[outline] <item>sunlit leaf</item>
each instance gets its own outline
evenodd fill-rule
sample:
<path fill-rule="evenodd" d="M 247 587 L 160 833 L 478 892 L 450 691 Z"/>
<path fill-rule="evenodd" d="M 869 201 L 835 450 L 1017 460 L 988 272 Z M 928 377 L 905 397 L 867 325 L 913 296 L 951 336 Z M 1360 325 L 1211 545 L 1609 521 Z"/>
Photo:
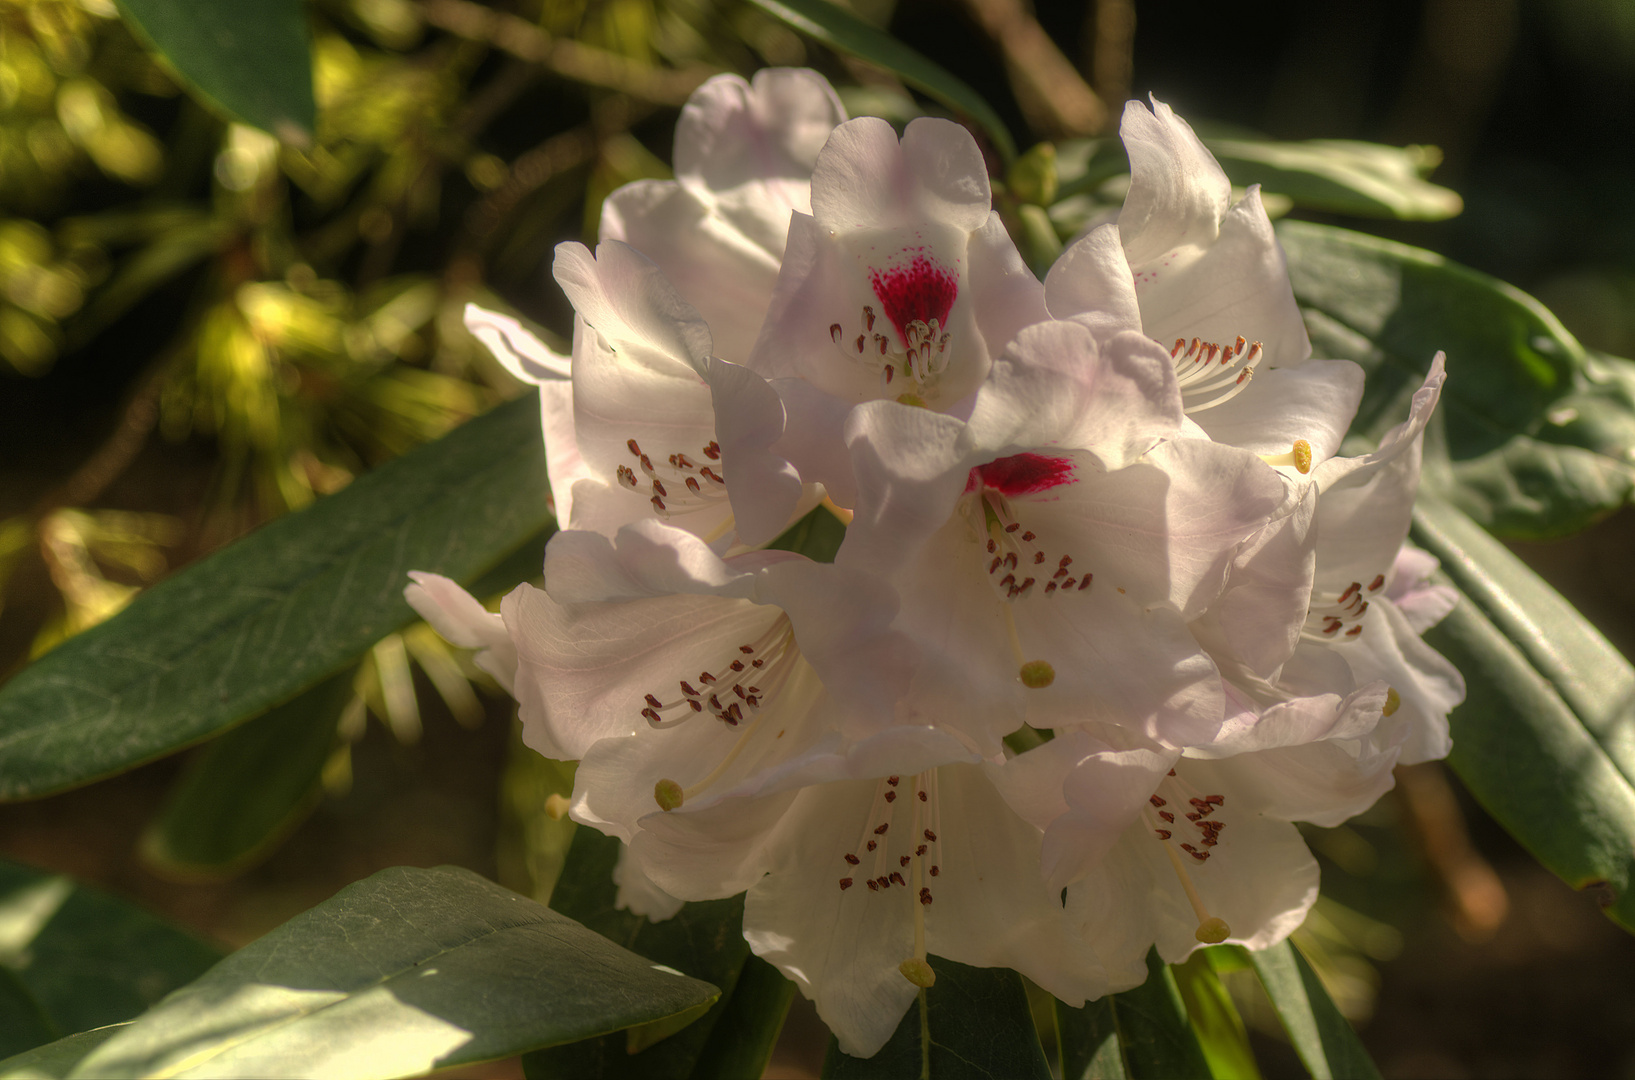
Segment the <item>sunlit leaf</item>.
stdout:
<path fill-rule="evenodd" d="M 1635 929 L 1635 671 L 1587 621 L 1508 550 L 1453 508 L 1423 495 L 1417 505 L 1413 539 L 1439 558 L 1450 581 L 1464 592 L 1458 607 L 1425 638 L 1459 668 L 1467 682 L 1467 699 L 1451 716 L 1454 749 L 1448 760 L 1468 789 L 1539 861 L 1575 888 L 1596 887 L 1608 915 L 1628 929 Z"/>
<path fill-rule="evenodd" d="M 819 562 L 832 563 L 846 533 L 846 526 L 827 508 L 820 506 L 815 508 L 767 545 L 770 549 L 793 551 Z"/>
<path fill-rule="evenodd" d="M 707 1013 L 690 1019 L 685 1027 L 666 1027 L 605 1036 L 528 1055 L 524 1063 L 529 1080 L 579 1080 L 624 1078 L 654 1080 L 691 1077 L 708 1039 L 726 1014 L 750 949 L 742 934 L 743 897 L 684 905 L 674 917 L 658 922 L 617 909 L 613 874 L 621 842 L 587 827 L 576 830 L 568 860 L 551 898 L 551 907 L 647 959 L 720 986 L 722 997 Z"/>
<path fill-rule="evenodd" d="M 171 991 L 206 971 L 221 955 L 214 947 L 131 904 L 56 875 L 0 861 L 0 963 L 31 998 L 52 1029 L 47 1038 L 130 1020 Z"/>
<path fill-rule="evenodd" d="M 1416 146 L 1402 148 L 1349 140 L 1313 140 L 1301 142 L 1206 138 L 1205 143 L 1235 185 L 1261 184 L 1265 191 L 1286 195 L 1298 206 L 1363 216 L 1415 220 L 1439 220 L 1455 216 L 1463 210 L 1462 199 L 1453 191 L 1422 178 L 1442 157 L 1435 148 Z"/>
<path fill-rule="evenodd" d="M 1192 1027 L 1212 1076 L 1232 1080 L 1260 1080 L 1260 1073 L 1248 1040 L 1247 1029 L 1228 992 L 1212 966 L 1206 950 L 1202 950 L 1172 969 Z"/>
<path fill-rule="evenodd" d="M 73 1076 L 140 1075 L 298 1077 L 339 1074 L 360 1079 L 412 1076 L 434 1069 L 510 1056 L 529 1049 L 661 1019 L 715 999 L 716 988 L 655 965 L 551 910 L 459 868 L 416 869 L 397 867 L 368 877 L 233 954 L 82 1059 Z"/>
<path fill-rule="evenodd" d="M 260 717 L 230 731 L 204 748 L 171 790 L 163 808 L 142 837 L 143 855 L 169 875 L 205 878 L 227 876 L 257 860 L 310 813 L 321 796 L 321 772 L 335 742 L 337 719 L 351 695 L 353 672 L 348 669 Z"/>
<path fill-rule="evenodd" d="M 1572 533 L 1623 504 L 1635 486 L 1635 409 L 1629 408 L 1629 387 L 1617 382 L 1606 366 L 1593 366 L 1580 345 L 1540 303 L 1513 287 L 1419 249 L 1331 227 L 1286 221 L 1276 227 L 1288 256 L 1291 281 L 1318 356 L 1353 359 L 1368 371 L 1367 387 L 1352 432 L 1356 442 L 1373 442 L 1406 416 L 1408 402 L 1437 350 L 1446 351 L 1448 379 L 1426 443 L 1425 482 L 1500 536 L 1541 537 Z"/>
<path fill-rule="evenodd" d="M 80 1060 L 128 1024 L 121 1023 L 70 1035 L 0 1061 L 0 1080 L 64 1080 Z"/>
<path fill-rule="evenodd" d="M 295 0 L 118 0 L 123 13 L 156 52 L 161 53 L 200 97 L 231 115 L 299 146 L 309 141 L 315 128 L 316 113 L 305 9 Z"/>
<path fill-rule="evenodd" d="M 909 1009 L 890 1040 L 873 1058 L 861 1059 L 847 1056 L 832 1038 L 822 1075 L 835 1080 L 916 1080 L 927 1075 L 933 1080 L 1025 1080 L 1044 1080 L 1050 1075 L 1020 976 L 1009 970 L 971 967 L 933 956 L 929 959 L 937 980 Z"/>
<path fill-rule="evenodd" d="M 905 83 L 979 124 L 1007 163 L 1017 155 L 1014 140 L 996 112 L 981 96 L 947 70 L 841 7 L 826 0 L 752 0 L 756 5 L 795 28 L 839 52 L 853 55 L 896 73 Z"/>
<path fill-rule="evenodd" d="M 0 687 L 0 798 L 29 798 L 87 782 L 191 744 L 268 710 L 347 666 L 382 637 L 415 618 L 401 594 L 411 568 L 470 581 L 537 534 L 550 521 L 537 403 L 525 397 L 499 407 L 439 440 L 369 473 L 336 494 L 270 524 L 146 591 L 119 615 L 63 644 Z"/>
<path fill-rule="evenodd" d="M 1330 998 L 1312 967 L 1287 939 L 1268 949 L 1249 952 L 1250 959 L 1297 1053 L 1314 1080 L 1377 1080 L 1380 1074 L 1352 1028 Z"/>
<path fill-rule="evenodd" d="M 1065 1080 L 1128 1080 L 1129 1075 L 1120 1044 L 1114 995 L 1108 995 L 1076 1009 L 1056 1002 L 1056 1015 L 1059 1044 Z"/>

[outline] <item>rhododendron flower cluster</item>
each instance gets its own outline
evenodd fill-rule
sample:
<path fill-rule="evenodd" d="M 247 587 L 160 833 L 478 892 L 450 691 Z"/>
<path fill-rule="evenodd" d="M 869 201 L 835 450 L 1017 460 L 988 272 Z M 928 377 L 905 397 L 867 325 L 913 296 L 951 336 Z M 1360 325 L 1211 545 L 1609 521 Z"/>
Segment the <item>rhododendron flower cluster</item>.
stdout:
<path fill-rule="evenodd" d="M 1452 606 L 1451 592 L 1428 581 L 1435 560 L 1405 543 L 1424 433 L 1445 376 L 1438 356 L 1406 422 L 1367 455 L 1338 455 L 1363 385 L 1351 362 L 1314 359 L 1258 190 L 1233 203 L 1227 178 L 1186 124 L 1162 104 L 1130 103 L 1122 127 L 1133 175 L 1122 216 L 1072 243 L 1042 284 L 1027 270 L 996 212 L 982 154 L 967 130 L 946 120 L 847 119 L 831 87 L 810 71 L 714 78 L 697 91 L 678 124 L 674 182 L 642 181 L 607 199 L 598 249 L 562 244 L 554 275 L 576 310 L 571 357 L 557 356 L 509 317 L 472 308 L 468 324 L 516 375 L 539 386 L 549 475 L 562 529 L 546 548 L 543 589 L 523 584 L 492 614 L 446 579 L 417 574 L 407 593 L 416 609 L 516 695 L 526 743 L 551 758 L 579 760 L 571 816 L 622 841 L 621 902 L 659 919 L 683 902 L 746 893 L 744 935 L 816 1004 L 848 1054 L 874 1054 L 934 974 L 928 956 L 1015 969 L 1071 1005 L 1141 983 L 1149 948 L 1174 963 L 1205 942 L 1271 946 L 1296 928 L 1317 896 L 1318 868 L 1292 823 L 1338 824 L 1390 787 L 1392 766 L 1447 753 L 1447 711 L 1464 696 L 1460 675 L 1418 637 Z M 832 564 L 767 545 L 808 512 L 837 514 L 849 527 Z"/>

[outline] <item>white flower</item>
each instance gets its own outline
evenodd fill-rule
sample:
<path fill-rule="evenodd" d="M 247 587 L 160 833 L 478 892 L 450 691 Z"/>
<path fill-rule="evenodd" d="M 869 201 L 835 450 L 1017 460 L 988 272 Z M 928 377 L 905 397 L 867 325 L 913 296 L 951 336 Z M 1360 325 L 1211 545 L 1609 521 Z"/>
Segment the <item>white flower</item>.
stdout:
<path fill-rule="evenodd" d="M 1356 457 L 1332 459 L 1320 465 L 1313 476 L 1320 491 L 1314 527 L 1316 567 L 1310 611 L 1299 646 L 1279 679 L 1296 693 L 1309 693 L 1317 686 L 1345 691 L 1351 686 L 1381 679 L 1392 688 L 1391 723 L 1404 731 L 1403 762 L 1410 763 L 1445 757 L 1451 747 L 1446 714 L 1465 698 L 1464 680 L 1449 662 L 1419 637 L 1451 609 L 1458 595 L 1451 588 L 1426 582 L 1437 563 L 1432 556 L 1404 544 L 1418 487 L 1424 432 L 1446 377 L 1441 354 L 1436 356 L 1422 388 L 1415 393 L 1407 420 L 1387 434 L 1376 451 Z"/>
<path fill-rule="evenodd" d="M 1067 887 L 1067 912 L 1095 950 L 1115 990 L 1142 982 L 1146 974 L 1143 959 L 1153 944 L 1167 962 L 1179 962 L 1201 943 L 1233 942 L 1260 949 L 1280 941 L 1299 925 L 1317 895 L 1318 869 L 1292 821 L 1334 825 L 1367 808 L 1390 786 L 1401 735 L 1381 728 L 1381 710 L 1389 693 L 1383 683 L 1374 683 L 1346 697 L 1329 694 L 1294 700 L 1265 710 L 1239 709 L 1214 741 L 1182 750 L 1159 747 L 1120 727 L 1102 725 L 1069 732 L 988 772 L 1013 807 L 1045 831 L 1041 863 L 1051 890 Z"/>
<path fill-rule="evenodd" d="M 1076 322 L 1052 322 L 1025 329 L 978 393 L 967 420 L 883 401 L 860 406 L 847 426 L 860 493 L 856 515 L 836 561 L 890 579 L 903 597 L 898 627 L 921 645 L 924 661 L 900 715 L 962 729 L 989 753 L 1021 722 L 1050 728 L 1098 720 L 1126 724 L 1172 746 L 1211 738 L 1224 714 L 1219 677 L 1186 627 L 1216 597 L 1238 548 L 1300 500 L 1273 469 L 1252 454 L 1198 439 L 1163 439 L 1179 430 L 1180 404 L 1168 355 L 1149 339 L 1127 332 L 1098 347 L 1090 330 Z"/>
<path fill-rule="evenodd" d="M 858 780 L 814 784 L 768 797 L 728 800 L 691 817 L 668 813 L 646 820 L 631 849 L 666 890 L 677 877 L 693 878 L 701 866 L 720 867 L 716 896 L 747 889 L 744 932 L 754 951 L 780 968 L 811 999 L 847 1054 L 870 1057 L 887 1041 L 920 988 L 933 982 L 928 953 L 969 965 L 1013 968 L 1071 1005 L 1108 992 L 1101 965 L 1064 914 L 1059 891 L 1047 888 L 1039 870 L 1040 831 L 1009 809 L 973 755 L 937 751 L 926 745 L 917 771 L 891 768 L 890 755 L 876 753 Z M 896 756 L 903 759 L 910 739 L 930 739 L 929 728 L 900 728 Z"/>
<path fill-rule="evenodd" d="M 1120 329 L 1139 329 L 1172 351 L 1189 419 L 1214 439 L 1293 465 L 1296 455 L 1308 464 L 1336 453 L 1361 397 L 1363 374 L 1351 361 L 1312 360 L 1309 340 L 1289 283 L 1284 256 L 1255 188 L 1233 206 L 1229 180 L 1189 126 L 1164 104 L 1131 101 L 1126 107 L 1120 131 L 1131 162 L 1131 185 L 1117 223 L 1102 226 L 1067 249 L 1046 277 L 1046 303 L 1053 317 L 1087 316 L 1104 336 Z"/>
<path fill-rule="evenodd" d="M 669 521 L 711 541 L 735 536 L 752 545 L 770 541 L 796 513 L 816 503 L 816 489 L 807 491 L 787 462 L 748 443 L 728 459 L 718 437 L 718 417 L 727 417 L 736 432 L 782 427 L 782 406 L 773 390 L 755 373 L 712 356 L 711 330 L 651 261 L 626 243 L 604 240 L 594 256 L 582 244 L 564 243 L 557 249 L 555 276 L 576 309 L 571 379 L 561 380 L 562 361 L 513 321 L 473 307 L 467 323 L 510 369 L 539 384 L 549 474 L 560 520 L 570 527 L 612 534 L 627 523 L 654 518 Z"/>
<path fill-rule="evenodd" d="M 600 237 L 628 242 L 654 262 L 712 328 L 717 355 L 737 364 L 745 361 L 767 311 L 782 262 L 791 212 L 809 213 L 811 171 L 824 142 L 847 115 L 833 89 L 821 75 L 807 69 L 768 69 L 756 73 L 751 83 L 733 74 L 714 76 L 694 92 L 677 122 L 673 159 L 676 181 L 638 181 L 614 191 L 603 204 Z"/>
<path fill-rule="evenodd" d="M 749 366 L 771 380 L 786 404 L 786 425 L 773 449 L 793 462 L 805 480 L 822 482 L 840 505 L 852 506 L 854 491 L 840 433 L 848 407 L 878 398 L 909 400 L 939 411 L 957 407 L 981 385 L 994 357 L 1021 328 L 1046 318 L 1042 287 L 1024 265 L 991 204 L 991 191 L 982 154 L 964 127 L 928 117 L 910 122 L 900 143 L 889 123 L 861 117 L 837 127 L 818 157 L 812 180 L 812 215 L 794 214 L 781 273 Z"/>

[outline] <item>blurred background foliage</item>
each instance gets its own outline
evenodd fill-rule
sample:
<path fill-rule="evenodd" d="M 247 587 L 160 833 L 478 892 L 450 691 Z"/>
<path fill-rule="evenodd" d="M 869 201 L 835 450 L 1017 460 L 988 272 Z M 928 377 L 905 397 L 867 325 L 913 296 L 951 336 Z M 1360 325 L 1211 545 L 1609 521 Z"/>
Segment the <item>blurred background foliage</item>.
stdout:
<path fill-rule="evenodd" d="M 460 325 L 470 300 L 519 311 L 564 345 L 572 312 L 548 278 L 552 248 L 564 238 L 594 242 L 601 198 L 632 179 L 666 176 L 676 109 L 710 73 L 811 64 L 837 84 L 849 108 L 898 121 L 938 109 L 885 71 L 826 50 L 744 0 L 316 0 L 308 5 L 317 121 L 310 138 L 283 141 L 200 106 L 141 44 L 110 0 L 0 0 L 0 676 L 119 609 L 146 583 L 522 391 Z M 1388 192 L 1428 174 L 1463 198 L 1420 220 L 1361 219 L 1269 198 L 1271 208 L 1424 246 L 1535 292 L 1589 348 L 1635 355 L 1635 7 L 1623 0 L 1282 0 L 1234 10 L 1196 0 L 851 0 L 851 10 L 959 74 L 996 108 L 1021 145 L 1110 136 L 1125 98 L 1154 91 L 1213 139 L 1358 139 L 1409 147 Z M 379 643 L 321 717 L 313 764 L 263 816 L 265 829 L 203 866 L 165 826 L 180 800 L 204 798 L 202 752 L 37 804 L 0 808 L 0 852 L 110 886 L 236 945 L 381 865 L 455 861 L 544 898 L 573 834 L 560 809 L 572 777 L 514 742 L 505 701 L 467 659 L 420 625 Z M 1309 835 L 1325 866 L 1325 898 L 1300 935 L 1334 993 L 1390 1075 L 1635 1075 L 1624 1032 L 1635 1001 L 1631 943 L 1525 856 L 1432 766 L 1403 776 L 1398 792 L 1357 823 Z M 1056 174 L 1025 155 L 1001 200 L 1014 233 L 1038 263 L 1122 198 L 1117 148 L 1080 140 L 1063 144 L 1060 174 L 1083 188 L 1043 215 Z M 1635 645 L 1630 511 L 1565 544 L 1514 544 L 1625 651 Z M 774 1065 L 794 1076 L 822 1050 L 807 1015 Z M 1277 1030 L 1246 981 L 1229 980 L 1257 1031 Z M 1267 1072 L 1298 1067 L 1264 1035 Z"/>

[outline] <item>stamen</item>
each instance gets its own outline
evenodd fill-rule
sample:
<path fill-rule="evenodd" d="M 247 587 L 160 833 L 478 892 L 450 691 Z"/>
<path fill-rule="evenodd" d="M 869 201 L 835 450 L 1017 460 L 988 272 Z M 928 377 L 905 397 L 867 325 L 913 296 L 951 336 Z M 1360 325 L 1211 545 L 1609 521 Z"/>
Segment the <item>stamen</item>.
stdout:
<path fill-rule="evenodd" d="M 1382 708 L 1382 716 L 1389 717 L 1395 714 L 1401 706 L 1402 699 L 1398 691 L 1393 687 L 1388 688 L 1386 700 Z"/>
<path fill-rule="evenodd" d="M 1313 457 L 1310 445 L 1305 439 L 1296 439 L 1293 444 L 1290 452 L 1280 455 L 1259 455 L 1268 464 L 1274 466 L 1292 466 L 1302 475 L 1310 474 L 1313 463 Z"/>
<path fill-rule="evenodd" d="M 1227 939 L 1231 932 L 1227 922 L 1210 914 L 1179 856 L 1171 845 L 1165 841 L 1162 846 L 1167 854 L 1199 922 L 1195 935 L 1197 940 L 1206 944 L 1219 944 Z"/>

